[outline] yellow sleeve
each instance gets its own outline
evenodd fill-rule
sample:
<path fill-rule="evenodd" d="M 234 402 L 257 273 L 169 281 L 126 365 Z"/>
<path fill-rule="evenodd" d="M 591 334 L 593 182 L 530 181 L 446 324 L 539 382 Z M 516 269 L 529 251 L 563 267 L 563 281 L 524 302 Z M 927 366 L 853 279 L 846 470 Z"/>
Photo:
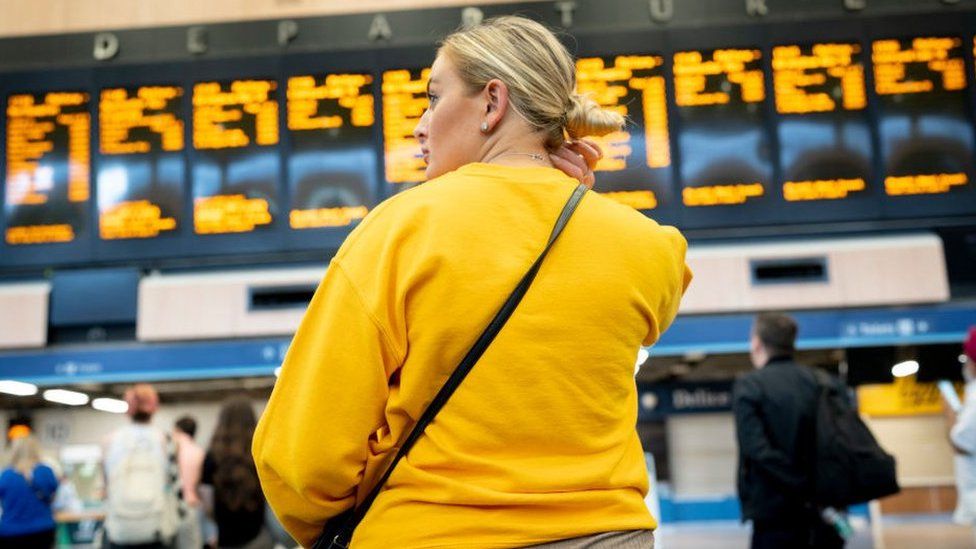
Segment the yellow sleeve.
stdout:
<path fill-rule="evenodd" d="M 693 277 L 693 273 L 686 263 L 687 241 L 675 227 L 663 226 L 662 228 L 666 243 L 662 249 L 666 250 L 664 260 L 660 262 L 662 278 L 664 282 L 662 288 L 665 294 L 659 302 L 659 306 L 654 317 L 656 321 L 643 342 L 645 346 L 653 345 L 661 335 L 671 324 L 677 315 L 681 300 Z"/>
<path fill-rule="evenodd" d="M 383 423 L 383 414 L 388 395 L 388 379 L 402 362 L 402 353 L 395 349 L 387 332 L 364 302 L 363 297 L 338 260 L 334 259 L 318 288 L 292 341 L 270 399 L 256 429 L 252 450 L 263 490 L 270 505 L 289 533 L 304 546 L 311 546 L 327 519 L 351 507 L 365 467 L 369 439 Z"/>

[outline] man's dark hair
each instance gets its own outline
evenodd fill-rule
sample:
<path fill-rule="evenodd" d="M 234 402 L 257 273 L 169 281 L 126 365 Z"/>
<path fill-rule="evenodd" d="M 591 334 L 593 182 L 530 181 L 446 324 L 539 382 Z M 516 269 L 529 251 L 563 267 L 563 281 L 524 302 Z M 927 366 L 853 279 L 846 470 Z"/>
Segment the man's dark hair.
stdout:
<path fill-rule="evenodd" d="M 771 356 L 792 356 L 795 350 L 795 345 L 798 329 L 797 323 L 791 316 L 781 313 L 760 313 L 755 318 L 753 329 L 754 333 Z"/>
<path fill-rule="evenodd" d="M 176 421 L 175 425 L 177 429 L 186 434 L 190 437 L 194 438 L 197 426 L 196 421 L 192 417 L 188 416 L 182 416 Z"/>

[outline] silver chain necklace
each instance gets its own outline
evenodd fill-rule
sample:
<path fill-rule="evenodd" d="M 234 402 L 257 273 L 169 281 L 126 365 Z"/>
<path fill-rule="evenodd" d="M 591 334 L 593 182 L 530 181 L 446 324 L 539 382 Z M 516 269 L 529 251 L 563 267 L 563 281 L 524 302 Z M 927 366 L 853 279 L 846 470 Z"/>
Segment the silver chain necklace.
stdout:
<path fill-rule="evenodd" d="M 513 152 L 507 152 L 498 155 L 490 160 L 494 160 L 500 157 L 508 155 L 520 155 L 527 156 L 535 160 L 540 161 L 544 161 L 544 155 L 537 153 Z"/>

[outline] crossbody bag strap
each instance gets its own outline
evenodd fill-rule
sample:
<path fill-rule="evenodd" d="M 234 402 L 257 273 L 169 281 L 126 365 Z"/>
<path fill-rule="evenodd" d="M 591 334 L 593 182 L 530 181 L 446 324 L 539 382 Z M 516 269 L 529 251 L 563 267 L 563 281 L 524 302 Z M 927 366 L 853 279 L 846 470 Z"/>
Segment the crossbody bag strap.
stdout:
<path fill-rule="evenodd" d="M 543 261 L 572 216 L 588 188 L 581 184 L 574 191 L 565 205 L 555 224 L 545 247 L 508 298 L 422 414 L 403 443 L 382 476 L 363 501 L 348 517 L 337 535 L 330 539 L 318 538 L 312 549 L 337 548 L 347 548 L 354 531 L 389 478 L 396 466 L 421 436 L 426 428 L 474 366 L 511 316 L 531 285 L 539 270 Z"/>

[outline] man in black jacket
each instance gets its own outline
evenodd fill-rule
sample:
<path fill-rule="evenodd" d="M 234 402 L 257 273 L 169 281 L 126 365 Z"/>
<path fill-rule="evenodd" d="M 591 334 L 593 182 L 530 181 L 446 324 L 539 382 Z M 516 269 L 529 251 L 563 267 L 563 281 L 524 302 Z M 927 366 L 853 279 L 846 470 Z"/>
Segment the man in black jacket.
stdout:
<path fill-rule="evenodd" d="M 750 346 L 750 358 L 757 369 L 736 380 L 733 391 L 733 404 L 739 448 L 738 491 L 744 520 L 753 520 L 752 549 L 821 548 L 842 548 L 845 542 L 820 516 L 819 510 L 810 503 L 815 437 L 815 413 L 819 391 L 816 379 L 807 368 L 792 361 L 798 325 L 789 315 L 765 312 L 757 316 L 753 324 Z"/>

